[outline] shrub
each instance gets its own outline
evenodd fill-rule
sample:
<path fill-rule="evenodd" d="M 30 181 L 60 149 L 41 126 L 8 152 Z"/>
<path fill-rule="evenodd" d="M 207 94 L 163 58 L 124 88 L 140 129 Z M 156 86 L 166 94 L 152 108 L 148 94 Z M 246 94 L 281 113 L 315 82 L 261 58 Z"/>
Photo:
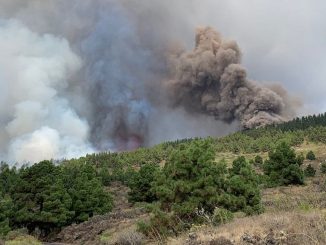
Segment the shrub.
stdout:
<path fill-rule="evenodd" d="M 224 237 L 217 237 L 219 238 L 214 238 L 207 244 L 212 245 L 234 245 L 234 243 Z"/>
<path fill-rule="evenodd" d="M 321 163 L 320 169 L 321 173 L 326 174 L 326 162 L 325 161 Z"/>
<path fill-rule="evenodd" d="M 261 213 L 263 210 L 261 203 L 261 199 L 260 190 L 258 186 L 260 180 L 258 176 L 243 156 L 238 158 L 233 161 L 232 169 L 231 167 L 230 172 L 229 180 L 228 178 L 226 185 L 227 191 L 223 198 L 221 196 L 221 200 L 220 205 L 222 202 L 225 206 L 224 207 L 232 211 L 242 211 L 249 215 L 256 213 Z"/>
<path fill-rule="evenodd" d="M 156 239 L 160 237 L 166 238 L 167 236 L 176 235 L 180 232 L 187 228 L 190 228 L 190 224 L 187 224 L 183 222 L 176 216 L 171 213 L 168 213 L 158 209 L 157 209 L 153 211 L 153 215 L 148 222 L 141 221 L 137 223 L 137 230 L 147 236 Z"/>
<path fill-rule="evenodd" d="M 308 177 L 314 177 L 316 173 L 316 170 L 311 166 L 313 165 L 309 164 L 304 171 L 305 176 Z"/>
<path fill-rule="evenodd" d="M 304 162 L 301 156 L 297 156 L 292 148 L 287 144 L 287 143 L 283 142 L 277 146 L 275 150 L 269 153 L 269 159 L 265 161 L 263 168 L 264 168 L 264 172 L 269 178 L 272 185 L 281 185 L 300 184 L 304 184 L 304 172 L 300 169 L 300 165 Z"/>
<path fill-rule="evenodd" d="M 216 225 L 224 224 L 231 221 L 234 218 L 233 213 L 226 209 L 222 208 L 216 208 L 214 211 L 212 218 L 213 224 Z"/>
<path fill-rule="evenodd" d="M 316 159 L 315 155 L 313 151 L 309 151 L 306 156 L 306 159 L 311 160 L 315 160 Z"/>
<path fill-rule="evenodd" d="M 263 164 L 263 158 L 259 155 L 256 156 L 254 161 L 255 165 L 260 166 Z"/>
<path fill-rule="evenodd" d="M 301 153 L 303 152 L 299 153 L 297 157 L 297 161 L 299 165 L 302 165 L 305 158 L 303 153 Z"/>
<path fill-rule="evenodd" d="M 120 235 L 116 243 L 118 245 L 141 245 L 144 237 L 143 236 L 142 234 L 136 231 L 127 231 L 127 232 Z"/>
<path fill-rule="evenodd" d="M 156 174 L 159 170 L 159 166 L 158 165 L 153 163 L 148 163 L 150 164 L 145 164 L 140 168 L 139 172 L 134 173 L 129 182 L 129 186 L 131 190 L 128 194 L 129 194 L 129 201 L 132 202 L 152 202 L 156 200 L 156 198 L 155 194 L 151 191 L 152 186 L 152 182 L 153 182 Z"/>

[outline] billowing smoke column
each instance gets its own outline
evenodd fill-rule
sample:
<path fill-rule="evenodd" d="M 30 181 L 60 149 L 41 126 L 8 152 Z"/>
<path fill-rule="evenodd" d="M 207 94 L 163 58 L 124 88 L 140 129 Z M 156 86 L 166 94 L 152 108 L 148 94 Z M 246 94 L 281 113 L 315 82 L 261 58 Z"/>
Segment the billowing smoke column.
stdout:
<path fill-rule="evenodd" d="M 173 79 L 166 82 L 166 87 L 169 91 L 172 106 L 183 106 L 189 112 L 194 113 L 205 113 L 213 116 L 218 120 L 222 120 L 229 123 L 235 120 L 239 120 L 244 128 L 251 128 L 281 122 L 286 119 L 286 109 L 288 106 L 286 97 L 282 98 L 281 94 L 278 94 L 272 90 L 247 79 L 246 71 L 240 64 L 241 55 L 238 45 L 233 41 L 226 41 L 216 31 L 209 27 L 198 29 L 196 35 L 196 45 L 194 50 L 189 52 L 181 52 L 171 58 L 171 66 Z"/>
<path fill-rule="evenodd" d="M 181 137 L 216 135 L 235 130 L 239 121 L 245 129 L 285 120 L 291 104 L 284 90 L 280 87 L 266 88 L 248 80 L 245 71 L 240 64 L 240 51 L 235 42 L 226 41 L 211 28 L 199 29 L 196 38 L 196 48 L 192 51 L 188 52 L 173 48 L 187 32 L 188 26 L 183 22 L 179 11 L 188 1 L 176 3 L 172 10 L 170 4 L 160 0 L 145 0 L 138 3 L 130 0 L 51 0 L 47 1 L 35 0 L 0 0 L 0 158 L 9 162 L 39 161 L 43 159 L 76 157 L 86 153 L 102 150 L 127 150 Z"/>
<path fill-rule="evenodd" d="M 145 96 L 145 91 L 144 86 L 145 78 L 144 74 L 148 71 L 151 59 L 149 51 L 144 50 L 133 26 L 128 19 L 125 12 L 121 7 L 113 5 L 111 11 L 100 11 L 97 19 L 88 37 L 80 42 L 80 51 L 81 55 L 85 60 L 85 72 L 81 75 L 86 81 L 84 85 L 87 89 L 87 99 L 91 104 L 91 116 L 88 121 L 91 127 L 91 133 L 90 138 L 96 148 L 100 150 L 106 150 L 108 149 L 119 150 L 133 149 L 141 146 L 145 139 L 147 132 L 147 124 L 150 107 L 149 103 Z"/>
<path fill-rule="evenodd" d="M 10 160 L 21 162 L 26 160 L 37 161 L 46 158 L 55 158 L 60 155 L 70 157 L 88 152 L 92 149 L 88 143 L 88 126 L 86 121 L 79 118 L 67 99 L 60 95 L 60 91 L 65 90 L 68 84 L 68 75 L 81 68 L 81 61 L 71 50 L 67 41 L 50 35 L 37 35 L 18 22 L 11 20 L 1 20 L 0 25 L 0 45 L 1 49 L 0 64 L 0 86 L 1 90 L 0 119 L 1 126 L 0 131 L 0 141 L 1 149 L 7 151 Z"/>

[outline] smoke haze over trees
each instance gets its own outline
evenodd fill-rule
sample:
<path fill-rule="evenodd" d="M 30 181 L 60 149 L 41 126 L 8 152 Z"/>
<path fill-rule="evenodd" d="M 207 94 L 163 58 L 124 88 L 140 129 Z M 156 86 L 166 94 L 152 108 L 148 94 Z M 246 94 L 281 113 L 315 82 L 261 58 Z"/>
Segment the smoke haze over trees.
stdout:
<path fill-rule="evenodd" d="M 290 98 L 281 86 L 260 85 L 249 80 L 241 63 L 240 49 L 234 41 L 228 41 L 212 29 L 202 29 L 202 34 L 198 34 L 195 49 L 193 49 L 195 27 L 202 24 L 220 28 L 224 23 L 235 28 L 234 33 L 221 30 L 232 38 L 242 37 L 236 26 L 223 21 L 223 16 L 209 20 L 202 16 L 202 12 L 193 12 L 199 5 L 192 1 L 181 1 L 174 3 L 147 0 L 137 3 L 127 0 L 44 1 L 0 0 L 0 107 L 0 154 L 3 159 L 20 162 L 27 161 L 37 162 L 43 159 L 72 157 L 98 150 L 127 150 L 177 138 L 225 134 L 242 126 L 253 127 L 289 119 L 293 116 L 297 101 Z M 210 12 L 212 8 L 221 13 L 214 1 L 204 1 L 203 6 Z M 222 8 L 229 9 L 228 3 L 220 3 Z M 253 50 L 249 47 L 245 55 Z M 254 63 L 249 63 L 250 69 Z"/>

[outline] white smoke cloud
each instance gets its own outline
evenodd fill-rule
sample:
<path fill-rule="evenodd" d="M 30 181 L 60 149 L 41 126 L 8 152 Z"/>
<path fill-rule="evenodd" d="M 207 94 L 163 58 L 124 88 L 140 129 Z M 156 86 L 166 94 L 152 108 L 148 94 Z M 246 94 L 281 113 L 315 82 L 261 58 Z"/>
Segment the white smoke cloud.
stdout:
<path fill-rule="evenodd" d="M 59 132 L 55 130 L 47 127 L 43 127 L 38 130 L 34 131 L 30 134 L 26 134 L 17 138 L 14 138 L 9 148 L 10 156 L 13 156 L 15 161 L 19 163 L 25 162 L 27 160 L 31 162 L 36 162 L 40 161 L 44 159 L 53 159 L 59 157 L 60 151 L 59 147 L 60 143 L 60 137 Z"/>
<path fill-rule="evenodd" d="M 62 38 L 58 38 L 51 35 L 40 35 L 31 31 L 21 23 L 15 20 L 0 20 L 0 80 L 1 88 L 0 95 L 2 99 L 0 107 L 1 130 L 1 145 L 6 147 L 2 148 L 2 155 L 9 151 L 8 160 L 21 162 L 26 161 L 38 161 L 44 159 L 72 156 L 67 149 L 72 148 L 77 156 L 91 150 L 88 145 L 88 126 L 86 121 L 78 117 L 65 98 L 61 97 L 61 93 L 68 85 L 69 75 L 81 68 L 81 59 L 72 52 L 67 41 Z"/>

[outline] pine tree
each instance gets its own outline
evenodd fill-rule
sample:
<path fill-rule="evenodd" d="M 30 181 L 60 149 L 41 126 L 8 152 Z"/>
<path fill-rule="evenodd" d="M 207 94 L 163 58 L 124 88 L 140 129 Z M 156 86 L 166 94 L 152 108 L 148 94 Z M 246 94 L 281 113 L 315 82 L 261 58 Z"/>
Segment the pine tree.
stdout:
<path fill-rule="evenodd" d="M 260 190 L 258 184 L 258 176 L 243 156 L 233 161 L 233 165 L 230 171 L 230 178 L 226 185 L 227 189 L 228 196 L 233 195 L 230 200 L 234 200 L 227 207 L 229 210 L 236 211 L 240 210 L 245 212 L 248 214 L 261 213 L 263 209 L 262 207 Z"/>
<path fill-rule="evenodd" d="M 296 156 L 294 151 L 287 143 L 283 142 L 277 146 L 275 150 L 269 153 L 269 159 L 265 161 L 264 170 L 265 174 L 269 176 L 272 185 L 279 185 L 300 184 L 304 184 L 304 176 L 303 172 L 300 168 L 303 162 L 302 156 Z"/>
<path fill-rule="evenodd" d="M 74 216 L 72 220 L 77 222 L 81 222 L 86 221 L 90 217 L 96 214 L 102 214 L 108 212 L 112 210 L 113 204 L 112 198 L 108 193 L 104 191 L 101 180 L 96 176 L 96 172 L 93 166 L 87 163 L 80 163 L 78 162 L 73 164 L 64 166 L 62 172 L 63 170 L 63 182 L 66 189 L 71 199 L 71 207 L 70 211 L 74 212 Z"/>
<path fill-rule="evenodd" d="M 173 211 L 182 218 L 188 218 L 193 217 L 197 209 L 203 209 L 211 214 L 218 202 L 218 198 L 221 193 L 225 183 L 226 165 L 222 163 L 218 164 L 214 163 L 215 153 L 208 139 L 202 141 L 195 141 L 187 147 L 183 145 L 180 149 L 173 152 L 170 159 L 165 165 L 163 170 L 154 183 L 154 187 L 153 189 L 161 203 L 161 208 L 166 211 Z"/>
<path fill-rule="evenodd" d="M 0 194 L 0 238 L 4 237 L 11 229 L 9 222 L 11 217 L 13 216 L 13 203 L 11 199 L 8 195 L 3 195 L 1 192 Z"/>
<path fill-rule="evenodd" d="M 59 183 L 60 177 L 59 168 L 49 161 L 43 161 L 32 166 L 22 170 L 19 181 L 15 185 L 13 193 L 13 198 L 15 214 L 13 221 L 16 226 L 21 227 L 26 226 L 31 233 L 35 228 L 39 228 L 44 236 L 55 227 L 60 227 L 68 222 L 69 218 L 68 212 L 69 205 L 66 200 L 67 194 L 63 188 L 63 185 Z"/>
<path fill-rule="evenodd" d="M 129 184 L 130 189 L 132 190 L 128 193 L 129 195 L 129 201 L 134 202 L 152 202 L 156 200 L 156 198 L 155 194 L 151 191 L 153 181 L 155 180 L 155 177 L 159 170 L 159 166 L 158 165 L 153 163 L 148 163 L 150 164 L 145 164 L 140 168 L 139 172 L 134 172 L 134 173 L 131 177 Z"/>

